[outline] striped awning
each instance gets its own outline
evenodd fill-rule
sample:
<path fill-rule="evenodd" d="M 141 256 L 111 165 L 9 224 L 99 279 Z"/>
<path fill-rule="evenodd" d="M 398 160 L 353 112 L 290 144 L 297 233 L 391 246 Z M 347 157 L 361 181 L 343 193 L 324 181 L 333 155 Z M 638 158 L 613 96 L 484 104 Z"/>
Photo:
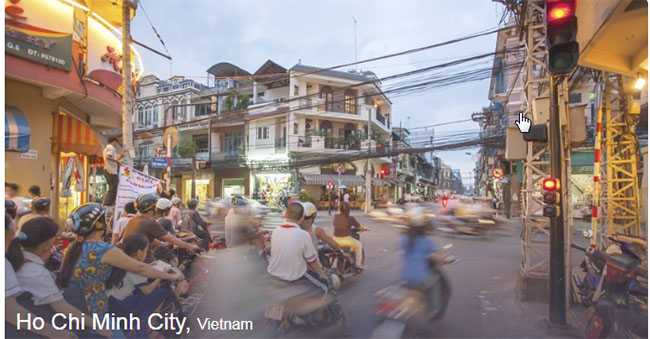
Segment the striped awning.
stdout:
<path fill-rule="evenodd" d="M 54 125 L 53 140 L 53 153 L 60 152 L 73 152 L 78 154 L 102 156 L 102 146 L 96 133 L 85 123 L 69 115 L 63 114 L 58 114 Z"/>
<path fill-rule="evenodd" d="M 303 174 L 304 182 L 307 185 L 317 185 L 326 186 L 330 180 L 335 184 L 338 184 L 339 176 L 335 174 Z M 362 177 L 354 175 L 341 175 L 340 177 L 342 185 L 351 186 L 357 186 L 364 185 L 365 181 Z"/>
<path fill-rule="evenodd" d="M 30 143 L 30 129 L 28 121 L 22 111 L 13 106 L 5 106 L 5 151 L 15 151 L 24 153 L 29 151 Z"/>

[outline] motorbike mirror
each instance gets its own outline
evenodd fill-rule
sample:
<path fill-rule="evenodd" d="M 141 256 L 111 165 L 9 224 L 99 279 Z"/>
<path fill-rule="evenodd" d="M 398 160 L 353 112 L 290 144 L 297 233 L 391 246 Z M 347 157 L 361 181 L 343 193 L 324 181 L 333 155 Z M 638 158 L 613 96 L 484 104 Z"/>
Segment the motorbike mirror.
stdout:
<path fill-rule="evenodd" d="M 443 250 L 448 250 L 452 248 L 453 246 L 453 244 L 449 243 L 443 246 Z"/>

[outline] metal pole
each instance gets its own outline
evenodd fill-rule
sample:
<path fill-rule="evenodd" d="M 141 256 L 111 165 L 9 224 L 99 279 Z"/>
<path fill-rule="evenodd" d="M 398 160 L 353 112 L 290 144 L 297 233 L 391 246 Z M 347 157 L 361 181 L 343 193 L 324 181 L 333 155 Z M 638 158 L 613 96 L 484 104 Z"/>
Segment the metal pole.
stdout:
<path fill-rule="evenodd" d="M 340 212 L 341 192 L 341 181 L 342 165 L 339 164 L 338 169 L 338 180 L 337 193 L 338 191 L 337 200 L 337 204 L 339 212 Z"/>
<path fill-rule="evenodd" d="M 563 204 L 560 202 L 558 215 L 550 219 L 550 269 L 549 292 L 549 325 L 556 327 L 561 328 L 566 326 L 566 312 L 565 273 L 564 262 L 565 264 L 564 237 Z M 551 94 L 550 136 L 551 156 L 551 176 L 558 179 L 562 177 L 562 160 L 563 151 L 561 143 L 561 134 L 560 113 L 558 99 L 558 83 L 561 83 L 561 79 L 551 76 L 550 84 Z M 561 187 L 562 191 L 567 188 Z"/>
<path fill-rule="evenodd" d="M 372 174 L 371 167 L 371 162 L 370 158 L 367 158 L 366 171 L 366 184 L 365 182 L 366 190 L 366 194 L 364 210 L 366 214 L 370 212 L 371 206 L 371 178 Z M 371 152 L 371 110 L 368 110 L 368 120 L 367 131 L 368 153 L 370 156 Z"/>
<path fill-rule="evenodd" d="M 122 51 L 123 55 L 122 68 L 123 107 L 123 122 L 122 126 L 123 142 L 123 150 L 126 156 L 124 161 L 127 166 L 133 166 L 133 159 L 134 155 L 133 144 L 132 121 L 133 94 L 132 87 L 131 64 L 131 50 L 130 45 L 131 37 L 130 33 L 131 9 L 135 4 L 131 4 L 131 1 L 123 1 L 122 14 L 123 33 L 122 36 Z"/>
<path fill-rule="evenodd" d="M 170 189 L 171 177 L 171 151 L 172 153 L 171 146 L 171 142 L 172 138 L 170 133 L 168 136 L 167 145 L 167 149 L 166 153 L 167 157 L 167 176 L 166 185 L 168 191 Z"/>

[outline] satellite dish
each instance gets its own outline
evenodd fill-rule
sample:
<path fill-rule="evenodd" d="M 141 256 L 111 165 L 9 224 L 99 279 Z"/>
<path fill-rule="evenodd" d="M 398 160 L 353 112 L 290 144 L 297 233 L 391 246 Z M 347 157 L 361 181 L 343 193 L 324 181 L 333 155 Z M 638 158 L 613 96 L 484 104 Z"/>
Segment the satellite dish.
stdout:
<path fill-rule="evenodd" d="M 169 138 L 171 137 L 171 146 L 172 150 L 177 145 L 178 141 L 178 132 L 176 128 L 174 127 L 168 127 L 165 131 L 163 137 L 163 143 L 164 147 L 167 147 Z"/>

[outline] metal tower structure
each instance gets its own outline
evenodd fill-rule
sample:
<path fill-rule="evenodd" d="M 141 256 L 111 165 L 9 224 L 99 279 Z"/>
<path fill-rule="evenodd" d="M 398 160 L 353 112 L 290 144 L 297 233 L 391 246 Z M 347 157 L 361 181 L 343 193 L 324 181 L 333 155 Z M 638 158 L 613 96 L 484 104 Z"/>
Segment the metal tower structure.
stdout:
<path fill-rule="evenodd" d="M 606 174 L 601 180 L 602 184 L 601 188 L 605 193 L 606 200 L 601 210 L 604 214 L 601 218 L 601 229 L 609 234 L 641 235 L 639 208 L 639 185 L 637 169 L 639 158 L 639 145 L 633 128 L 639 120 L 640 108 L 630 93 L 626 93 L 623 78 L 620 74 L 606 73 L 603 78 L 604 84 L 604 92 L 602 96 L 603 116 L 603 148 L 605 153 L 602 159 Z"/>

